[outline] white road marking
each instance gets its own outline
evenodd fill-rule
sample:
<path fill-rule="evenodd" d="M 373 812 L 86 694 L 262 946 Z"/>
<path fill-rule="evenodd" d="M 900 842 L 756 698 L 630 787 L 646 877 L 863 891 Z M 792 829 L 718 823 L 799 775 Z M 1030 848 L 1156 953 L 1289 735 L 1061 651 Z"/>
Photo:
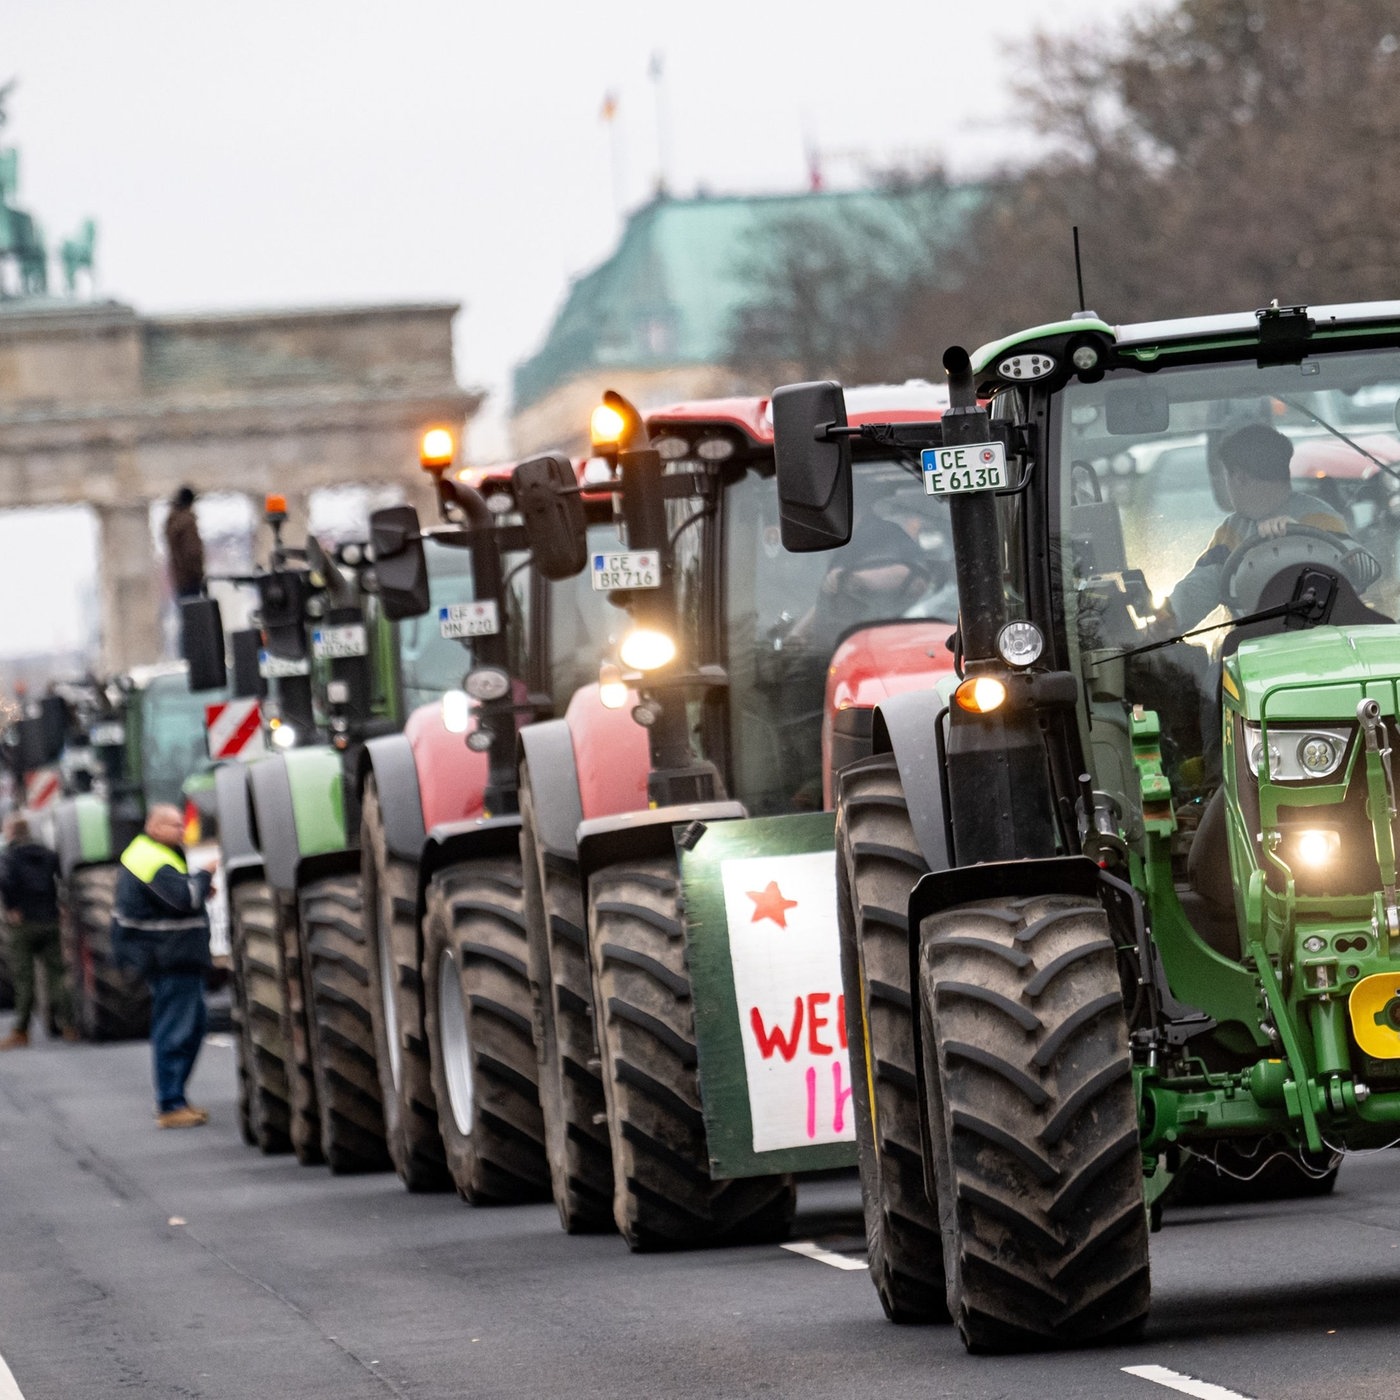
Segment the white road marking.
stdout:
<path fill-rule="evenodd" d="M 2 1356 L 0 1356 L 0 1400 L 23 1400 L 23 1395 Z"/>
<path fill-rule="evenodd" d="M 1195 1397 L 1199 1400 L 1250 1400 L 1250 1397 L 1209 1382 L 1193 1378 L 1157 1365 L 1142 1365 L 1122 1368 L 1124 1372 L 1158 1384 L 1178 1392 Z"/>
<path fill-rule="evenodd" d="M 811 1241 L 784 1243 L 781 1248 L 843 1270 L 864 1270 L 869 1267 L 866 1261 L 828 1250 Z"/>

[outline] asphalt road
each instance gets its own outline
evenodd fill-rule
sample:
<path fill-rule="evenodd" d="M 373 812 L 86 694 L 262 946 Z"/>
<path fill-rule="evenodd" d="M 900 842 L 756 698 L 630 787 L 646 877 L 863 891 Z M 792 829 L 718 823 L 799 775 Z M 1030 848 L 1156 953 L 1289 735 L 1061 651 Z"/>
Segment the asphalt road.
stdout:
<path fill-rule="evenodd" d="M 1394 1397 L 1400 1368 L 1400 1153 L 1348 1160 L 1335 1195 L 1320 1202 L 1178 1212 L 1153 1239 L 1154 1310 L 1145 1341 L 1130 1347 L 1012 1358 L 968 1357 L 949 1327 L 897 1328 L 885 1322 L 863 1267 L 858 1188 L 852 1176 L 803 1185 L 795 1241 L 814 1241 L 850 1268 L 776 1247 L 632 1257 L 617 1237 L 565 1237 L 550 1206 L 472 1210 L 450 1196 L 409 1196 L 392 1176 L 339 1178 L 243 1147 L 234 1120 L 232 1051 L 225 1036 L 207 1045 L 191 1090 L 214 1114 L 208 1128 L 161 1133 L 151 1120 L 146 1047 L 37 1045 L 0 1058 L 0 1400 L 108 1400 L 112 1397 L 386 1397 L 579 1397 L 965 1397 L 1171 1397 Z M 1221 1388 L 1180 1391 L 1189 1377 Z"/>

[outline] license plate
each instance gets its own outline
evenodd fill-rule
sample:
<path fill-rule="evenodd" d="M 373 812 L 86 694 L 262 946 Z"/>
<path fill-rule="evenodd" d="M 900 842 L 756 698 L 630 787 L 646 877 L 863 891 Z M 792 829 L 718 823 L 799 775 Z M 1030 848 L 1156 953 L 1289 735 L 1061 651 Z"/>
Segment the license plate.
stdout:
<path fill-rule="evenodd" d="M 365 656 L 367 649 L 365 629 L 362 624 L 348 624 L 317 629 L 312 633 L 313 653 L 319 659 L 339 659 Z"/>
<path fill-rule="evenodd" d="M 309 662 L 304 659 L 288 659 L 275 656 L 264 650 L 259 653 L 259 675 L 266 679 L 292 678 L 309 674 Z"/>
<path fill-rule="evenodd" d="M 455 639 L 495 635 L 500 631 L 498 608 L 496 600 L 483 601 L 443 606 L 439 608 L 440 635 L 446 639 Z"/>
<path fill-rule="evenodd" d="M 628 551 L 592 555 L 591 587 L 596 591 L 656 588 L 660 587 L 660 570 L 659 553 L 655 551 Z"/>
<path fill-rule="evenodd" d="M 125 741 L 125 731 L 122 723 L 108 722 L 95 724 L 92 728 L 90 734 L 91 744 L 98 747 L 114 747 L 123 745 Z"/>
<path fill-rule="evenodd" d="M 1000 489 L 1007 484 L 1005 445 L 997 442 L 924 449 L 921 453 L 925 490 L 928 495 L 942 495 Z"/>

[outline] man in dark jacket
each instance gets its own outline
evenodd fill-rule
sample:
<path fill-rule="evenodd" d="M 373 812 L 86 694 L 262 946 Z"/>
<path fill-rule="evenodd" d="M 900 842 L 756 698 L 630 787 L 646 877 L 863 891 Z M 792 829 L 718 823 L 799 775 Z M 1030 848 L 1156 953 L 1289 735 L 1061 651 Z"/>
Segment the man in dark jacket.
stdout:
<path fill-rule="evenodd" d="M 65 1039 L 76 1039 L 61 951 L 57 895 L 58 859 L 52 850 L 32 840 L 27 822 L 23 817 L 14 817 L 8 825 L 9 846 L 0 865 L 0 896 L 3 900 L 9 931 L 10 959 L 16 997 L 16 1020 L 12 1032 L 0 1042 L 0 1051 L 21 1048 L 29 1044 L 29 1026 L 35 999 L 35 966 L 42 963 L 48 988 L 50 1025 L 59 1027 Z"/>
<path fill-rule="evenodd" d="M 204 586 L 204 550 L 194 509 L 195 493 L 189 486 L 181 486 L 172 499 L 164 529 L 172 588 L 178 600 L 200 597 Z"/>
<path fill-rule="evenodd" d="M 161 1128 L 194 1127 L 209 1121 L 207 1111 L 189 1105 L 185 1091 L 205 1034 L 207 1015 L 204 998 L 205 977 L 211 965 L 209 919 L 206 906 L 212 880 L 210 871 L 189 872 L 182 847 L 183 818 L 176 806 L 160 804 L 151 807 L 144 830 L 123 851 L 114 905 L 112 939 L 115 961 L 145 976 L 151 993 L 151 1038 L 158 1124 Z"/>

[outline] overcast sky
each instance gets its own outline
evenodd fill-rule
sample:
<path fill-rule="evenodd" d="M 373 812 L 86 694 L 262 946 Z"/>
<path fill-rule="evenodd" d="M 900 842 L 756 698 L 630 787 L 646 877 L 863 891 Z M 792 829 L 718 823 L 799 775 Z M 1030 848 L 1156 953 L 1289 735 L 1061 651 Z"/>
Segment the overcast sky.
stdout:
<path fill-rule="evenodd" d="M 995 5 L 904 0 L 796 4 L 751 0 L 578 4 L 459 0 L 4 0 L 0 40 L 0 83 L 18 77 L 1 142 L 21 150 L 20 203 L 40 217 L 52 246 L 89 215 L 98 220 L 97 291 L 148 312 L 441 299 L 462 303 L 456 334 L 459 379 L 491 395 L 470 448 L 479 459 L 502 454 L 511 366 L 539 345 L 571 279 L 608 254 L 625 211 L 646 199 L 662 170 L 673 194 L 794 191 L 806 187 L 808 148 L 822 152 L 829 180 L 845 184 L 864 160 L 942 161 L 954 176 L 974 175 L 1025 154 L 1027 137 L 1011 120 L 1012 47 L 1038 25 L 1058 30 L 1101 26 L 1125 12 L 1120 0 L 1002 0 Z M 22 627 L 11 609 L 0 635 L 0 654 L 31 650 L 45 627 L 66 641 L 78 633 L 71 597 L 92 570 L 86 557 L 66 562 L 53 617 Z M 0 596 L 13 596 L 15 571 L 33 568 L 13 521 L 0 520 Z M 57 534 L 48 516 L 27 521 L 26 542 Z M 600 119 L 607 93 L 617 97 L 612 123 Z"/>

